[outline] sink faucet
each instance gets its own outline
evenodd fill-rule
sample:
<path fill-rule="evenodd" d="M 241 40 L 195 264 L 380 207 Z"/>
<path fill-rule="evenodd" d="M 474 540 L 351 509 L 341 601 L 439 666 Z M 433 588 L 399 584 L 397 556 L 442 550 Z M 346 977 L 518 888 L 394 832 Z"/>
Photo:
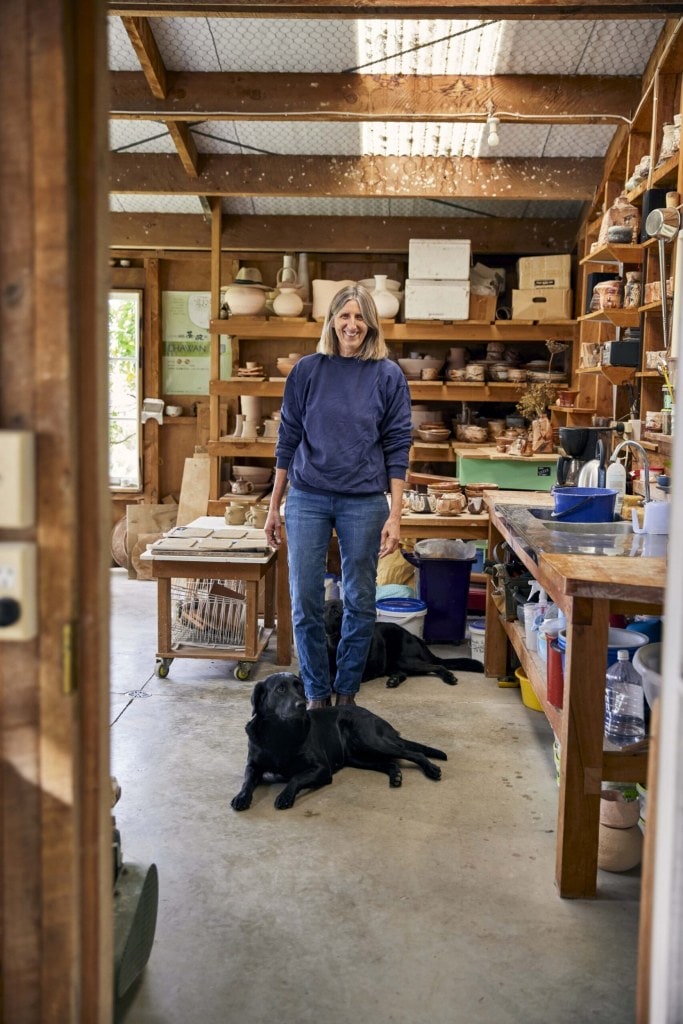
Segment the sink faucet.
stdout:
<path fill-rule="evenodd" d="M 650 483 L 650 473 L 649 460 L 646 451 L 640 443 L 634 440 L 627 439 L 620 442 L 611 454 L 610 462 L 614 462 L 619 454 L 625 447 L 630 446 L 638 450 L 643 461 L 644 483 L 644 499 L 645 503 L 651 502 Z"/>

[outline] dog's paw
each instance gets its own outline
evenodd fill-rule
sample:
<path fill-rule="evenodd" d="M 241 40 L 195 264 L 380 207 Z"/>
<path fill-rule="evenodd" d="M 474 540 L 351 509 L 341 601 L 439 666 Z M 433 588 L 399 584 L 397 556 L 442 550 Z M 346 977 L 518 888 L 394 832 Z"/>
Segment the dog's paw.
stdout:
<path fill-rule="evenodd" d="M 435 781 L 439 781 L 442 775 L 441 768 L 428 762 L 428 766 L 425 769 L 425 775 L 429 778 Z"/>
<path fill-rule="evenodd" d="M 231 807 L 237 811 L 242 811 L 248 809 L 251 804 L 251 795 L 239 793 L 231 800 Z"/>
<path fill-rule="evenodd" d="M 456 685 L 458 681 L 456 676 L 452 672 L 447 672 L 443 677 L 443 681 L 449 685 Z"/>
<path fill-rule="evenodd" d="M 289 793 L 285 789 L 277 796 L 274 802 L 274 807 L 279 810 L 282 809 L 288 809 L 292 807 L 294 802 L 295 796 Z"/>
<path fill-rule="evenodd" d="M 396 676 L 390 676 L 386 682 L 386 688 L 395 688 L 399 686 L 402 681 L 400 677 Z"/>
<path fill-rule="evenodd" d="M 401 770 L 398 766 L 389 772 L 389 777 L 390 787 L 395 788 L 399 788 L 402 784 L 402 774 Z"/>

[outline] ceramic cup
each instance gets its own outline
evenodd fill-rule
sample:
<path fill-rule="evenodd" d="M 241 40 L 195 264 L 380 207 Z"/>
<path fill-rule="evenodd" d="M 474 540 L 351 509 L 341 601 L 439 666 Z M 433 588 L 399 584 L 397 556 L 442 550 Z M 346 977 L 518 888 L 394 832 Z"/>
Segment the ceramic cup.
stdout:
<path fill-rule="evenodd" d="M 226 524 L 231 525 L 241 525 L 245 523 L 246 515 L 246 511 L 245 506 L 238 504 L 230 504 L 225 511 L 224 516 Z"/>
<path fill-rule="evenodd" d="M 467 505 L 467 509 L 470 514 L 480 514 L 482 510 L 483 504 L 483 497 L 474 497 L 469 499 Z"/>
<path fill-rule="evenodd" d="M 255 529 L 262 529 L 265 525 L 268 514 L 268 510 L 264 508 L 254 507 L 249 512 L 246 517 L 246 521 Z"/>

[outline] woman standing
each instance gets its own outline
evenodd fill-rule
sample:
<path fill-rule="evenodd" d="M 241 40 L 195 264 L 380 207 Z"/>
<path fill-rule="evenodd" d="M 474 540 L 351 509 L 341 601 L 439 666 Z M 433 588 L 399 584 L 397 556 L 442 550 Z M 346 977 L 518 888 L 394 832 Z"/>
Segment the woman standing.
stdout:
<path fill-rule="evenodd" d="M 376 614 L 376 579 L 378 558 L 396 551 L 399 543 L 401 502 L 412 436 L 410 396 L 407 383 L 399 366 L 387 358 L 387 349 L 372 296 L 362 286 L 353 285 L 340 290 L 331 302 L 316 353 L 298 360 L 287 377 L 276 449 L 276 473 L 265 530 L 268 543 L 277 548 L 283 538 L 279 509 L 289 479 L 285 516 L 294 636 L 309 710 L 330 706 L 333 689 L 337 705 L 354 704 L 370 645 Z M 324 585 L 328 548 L 333 528 L 338 536 L 341 558 L 344 604 L 342 632 L 337 654 L 337 677 L 331 681 L 324 625 Z"/>

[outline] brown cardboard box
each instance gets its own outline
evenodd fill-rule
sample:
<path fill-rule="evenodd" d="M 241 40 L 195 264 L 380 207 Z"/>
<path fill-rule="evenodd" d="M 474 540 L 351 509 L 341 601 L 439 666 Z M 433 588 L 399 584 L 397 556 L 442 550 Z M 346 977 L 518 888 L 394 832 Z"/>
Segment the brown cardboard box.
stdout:
<path fill-rule="evenodd" d="M 519 258 L 517 266 L 518 274 L 518 286 L 520 290 L 546 288 L 568 289 L 571 285 L 571 255 L 558 255 Z"/>
<path fill-rule="evenodd" d="M 491 322 L 495 320 L 497 301 L 497 297 L 493 295 L 478 295 L 470 292 L 469 307 L 469 319 L 479 321 Z"/>
<path fill-rule="evenodd" d="M 512 290 L 512 320 L 548 321 L 571 319 L 573 314 L 572 289 L 548 288 L 550 289 L 528 289 Z"/>

